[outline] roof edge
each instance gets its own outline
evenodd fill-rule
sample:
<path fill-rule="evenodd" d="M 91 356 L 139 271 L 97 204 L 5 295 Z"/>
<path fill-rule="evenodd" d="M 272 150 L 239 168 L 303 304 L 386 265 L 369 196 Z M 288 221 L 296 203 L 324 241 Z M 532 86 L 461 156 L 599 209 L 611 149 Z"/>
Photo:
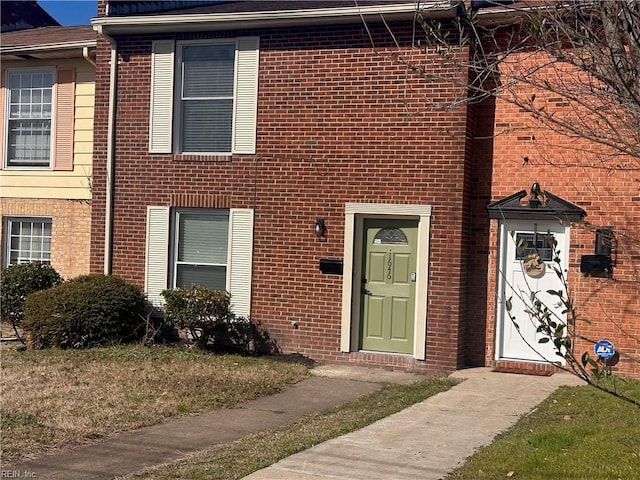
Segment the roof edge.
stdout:
<path fill-rule="evenodd" d="M 197 14 L 171 14 L 110 17 L 99 17 L 92 20 L 92 27 L 101 34 L 109 35 L 206 30 L 228 30 L 242 28 L 254 28 L 333 24 L 341 24 L 384 16 L 388 19 L 411 19 L 416 12 L 416 2 L 408 2 L 400 4 L 348 7 L 250 12 Z M 434 0 L 430 4 L 422 5 L 422 13 L 436 17 L 447 17 L 455 15 L 458 3 L 447 0 Z"/>
<path fill-rule="evenodd" d="M 24 45 L 0 46 L 0 54 L 7 54 L 26 53 L 24 54 L 50 51 L 71 50 L 80 49 L 86 47 L 96 47 L 97 43 L 97 40 L 90 40 L 86 41 L 65 42 L 35 45 Z"/>

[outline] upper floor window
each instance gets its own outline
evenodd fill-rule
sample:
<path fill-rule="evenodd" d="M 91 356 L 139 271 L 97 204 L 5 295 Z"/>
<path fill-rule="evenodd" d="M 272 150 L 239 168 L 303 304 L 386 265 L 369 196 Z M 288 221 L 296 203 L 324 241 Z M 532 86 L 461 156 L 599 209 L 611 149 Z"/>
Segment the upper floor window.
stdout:
<path fill-rule="evenodd" d="M 232 147 L 235 43 L 231 45 L 185 45 L 180 50 L 180 75 L 178 79 L 180 101 L 177 105 L 180 121 L 178 125 L 182 152 L 231 152 Z"/>
<path fill-rule="evenodd" d="M 243 37 L 236 39 L 197 41 L 185 41 L 161 40 L 153 42 L 150 135 L 150 153 L 173 153 L 227 155 L 234 153 L 255 154 L 258 75 L 258 37 Z"/>
<path fill-rule="evenodd" d="M 49 168 L 51 164 L 53 86 L 54 82 L 54 70 L 25 70 L 23 71 L 10 71 L 7 75 L 7 99 L 8 103 L 7 134 L 7 153 L 6 166 L 11 167 L 40 167 Z"/>
<path fill-rule="evenodd" d="M 0 105 L 0 136 L 1 168 L 15 170 L 39 169 L 73 171 L 75 115 L 75 67 L 63 67 L 11 68 L 6 71 L 0 96 L 5 104 Z"/>

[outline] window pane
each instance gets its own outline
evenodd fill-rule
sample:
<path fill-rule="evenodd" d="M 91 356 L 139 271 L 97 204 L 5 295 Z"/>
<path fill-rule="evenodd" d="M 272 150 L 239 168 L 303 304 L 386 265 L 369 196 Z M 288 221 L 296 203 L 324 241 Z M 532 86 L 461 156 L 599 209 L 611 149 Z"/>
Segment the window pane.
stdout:
<path fill-rule="evenodd" d="M 183 98 L 196 97 L 217 97 L 224 96 L 229 97 L 233 95 L 235 45 L 201 45 L 199 46 L 184 46 L 183 51 Z"/>
<path fill-rule="evenodd" d="M 176 286 L 186 288 L 196 285 L 210 288 L 216 290 L 226 290 L 226 266 L 178 265 L 177 270 Z"/>
<path fill-rule="evenodd" d="M 30 236 L 33 226 L 31 222 L 15 222 L 18 227 L 18 229 L 19 235 L 24 236 Z"/>
<path fill-rule="evenodd" d="M 183 102 L 183 140 L 182 151 L 187 152 L 231 152 L 232 138 L 233 100 L 200 100 Z"/>
<path fill-rule="evenodd" d="M 394 244 L 407 245 L 408 243 L 407 237 L 401 229 L 392 227 L 387 227 L 379 230 L 379 231 L 375 236 L 373 242 L 375 244 Z"/>
<path fill-rule="evenodd" d="M 177 260 L 181 262 L 196 264 L 213 264 L 226 265 L 227 261 L 228 226 L 228 217 L 224 215 L 188 213 L 179 213 L 178 251 Z"/>
<path fill-rule="evenodd" d="M 553 237 L 547 234 L 533 233 L 517 233 L 516 238 L 516 244 L 519 248 L 516 248 L 516 260 L 524 260 L 529 255 L 537 253 L 543 261 L 553 261 L 553 246 L 551 242 Z"/>
<path fill-rule="evenodd" d="M 48 166 L 50 161 L 50 155 L 51 129 L 49 120 L 9 120 L 8 156 L 8 164 L 11 166 Z"/>

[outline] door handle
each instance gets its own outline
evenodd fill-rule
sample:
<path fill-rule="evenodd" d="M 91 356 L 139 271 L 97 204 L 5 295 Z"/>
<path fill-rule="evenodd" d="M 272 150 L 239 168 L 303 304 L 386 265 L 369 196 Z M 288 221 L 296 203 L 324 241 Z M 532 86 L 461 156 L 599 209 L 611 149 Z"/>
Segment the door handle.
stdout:
<path fill-rule="evenodd" d="M 366 288 L 362 288 L 361 292 L 366 295 L 371 295 L 371 292 L 367 289 Z"/>

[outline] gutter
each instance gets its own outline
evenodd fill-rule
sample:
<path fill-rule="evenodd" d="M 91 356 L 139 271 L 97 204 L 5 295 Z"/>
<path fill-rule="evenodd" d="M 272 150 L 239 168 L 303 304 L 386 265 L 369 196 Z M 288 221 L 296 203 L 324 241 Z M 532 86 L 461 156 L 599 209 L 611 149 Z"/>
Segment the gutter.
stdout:
<path fill-rule="evenodd" d="M 95 68 L 96 68 L 96 62 L 90 57 L 89 52 L 89 47 L 83 47 L 82 51 L 82 55 L 84 59 L 88 62 Z"/>
<path fill-rule="evenodd" d="M 114 191 L 115 148 L 115 128 L 118 61 L 117 43 L 115 39 L 104 32 L 99 25 L 96 30 L 109 41 L 111 49 L 110 67 L 108 128 L 107 137 L 106 180 L 105 221 L 104 254 L 104 260 L 103 273 L 109 276 L 112 272 L 113 249 Z"/>
<path fill-rule="evenodd" d="M 543 12 L 549 9 L 549 5 L 544 4 L 540 5 L 533 4 L 533 5 L 515 3 L 510 5 L 482 8 L 476 10 L 479 25 L 484 26 L 504 26 L 516 24 L 521 22 L 529 16 L 538 12 Z M 557 5 L 563 5 L 559 1 Z"/>
<path fill-rule="evenodd" d="M 73 42 L 55 43 L 35 45 L 22 45 L 4 46 L 0 47 L 0 53 L 5 54 L 9 54 L 20 53 L 24 54 L 35 53 L 40 53 L 46 51 L 51 51 L 70 50 L 96 47 L 96 40 L 92 41 L 83 41 Z"/>
<path fill-rule="evenodd" d="M 374 21 L 383 17 L 387 21 L 415 18 L 416 2 L 408 2 L 400 4 L 331 8 L 225 13 L 195 14 L 152 14 L 132 16 L 101 17 L 92 20 L 92 24 L 102 33 L 111 35 L 141 33 L 159 33 L 201 31 L 216 31 L 246 28 L 270 28 L 296 26 L 359 23 L 364 19 Z M 458 3 L 447 0 L 432 0 L 434 1 L 421 3 L 421 12 L 433 18 L 442 18 L 455 16 Z"/>

